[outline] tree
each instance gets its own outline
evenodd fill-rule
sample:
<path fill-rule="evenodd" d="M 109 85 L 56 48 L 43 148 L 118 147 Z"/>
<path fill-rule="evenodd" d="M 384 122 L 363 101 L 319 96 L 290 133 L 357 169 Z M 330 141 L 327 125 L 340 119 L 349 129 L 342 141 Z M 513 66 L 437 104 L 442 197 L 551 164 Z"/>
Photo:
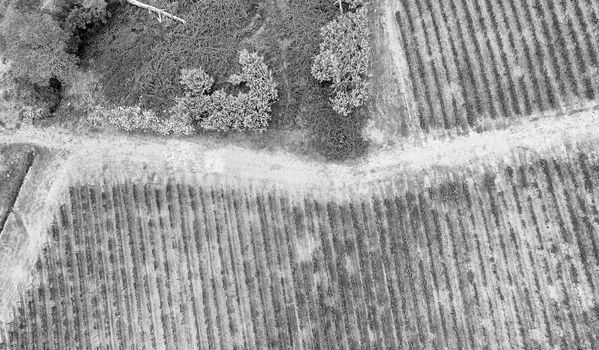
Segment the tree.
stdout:
<path fill-rule="evenodd" d="M 69 33 L 65 32 L 51 16 L 40 12 L 30 13 L 24 13 L 9 7 L 0 25 L 0 45 L 1 55 L 12 63 L 11 74 L 17 79 L 22 79 L 39 86 L 50 86 L 51 78 L 55 78 L 64 83 L 68 81 L 69 77 L 75 69 L 78 61 L 77 57 L 66 52 Z"/>
<path fill-rule="evenodd" d="M 331 100 L 334 110 L 342 115 L 347 116 L 353 108 L 362 106 L 370 97 L 368 79 L 371 75 L 371 32 L 367 9 L 362 0 L 347 1 L 350 9 L 355 10 L 344 13 L 321 29 L 321 34 L 323 41 L 320 46 L 320 53 L 315 57 L 312 69 L 313 76 L 321 82 L 331 82 L 334 94 Z"/>

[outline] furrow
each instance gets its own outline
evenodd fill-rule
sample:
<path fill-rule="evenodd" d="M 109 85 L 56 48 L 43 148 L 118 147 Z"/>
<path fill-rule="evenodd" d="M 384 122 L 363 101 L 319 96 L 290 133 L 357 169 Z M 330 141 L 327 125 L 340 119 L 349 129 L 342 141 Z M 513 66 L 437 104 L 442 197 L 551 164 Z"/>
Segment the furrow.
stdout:
<path fill-rule="evenodd" d="M 244 264 L 245 257 L 240 244 L 240 236 L 245 233 L 240 232 L 237 220 L 238 212 L 235 208 L 233 201 L 234 189 L 227 184 L 221 192 L 224 210 L 226 214 L 227 230 L 230 234 L 229 236 L 230 248 L 230 255 L 233 268 L 235 275 L 235 282 L 240 308 L 240 319 L 245 341 L 244 348 L 255 349 L 256 347 L 255 332 L 251 309 L 251 303 L 248 290 L 246 271 Z"/>
<path fill-rule="evenodd" d="M 93 227 L 94 234 L 92 238 L 92 248 L 96 253 L 96 263 L 99 265 L 97 278 L 102 282 L 103 299 L 102 302 L 104 305 L 102 312 L 104 318 L 104 322 L 106 341 L 106 346 L 111 349 L 116 349 L 117 347 L 115 340 L 117 333 L 113 320 L 115 313 L 114 308 L 113 293 L 114 289 L 112 281 L 113 272 L 112 265 L 108 262 L 107 251 L 107 240 L 105 230 L 102 226 L 102 218 L 100 205 L 101 205 L 100 193 L 101 189 L 94 182 L 94 185 L 83 187 L 84 192 L 83 197 L 87 199 L 88 213 L 86 220 L 90 223 L 90 227 Z"/>
<path fill-rule="evenodd" d="M 391 298 L 387 281 L 387 276 L 389 272 L 385 267 L 384 260 L 383 251 L 380 239 L 381 224 L 374 212 L 373 203 L 373 196 L 369 196 L 368 198 L 361 201 L 362 211 L 366 220 L 365 225 L 368 232 L 368 238 L 372 260 L 373 273 L 373 277 L 377 291 L 377 310 L 378 316 L 381 320 L 383 340 L 385 348 L 397 349 L 399 345 L 396 337 L 395 326 L 395 318 L 392 312 Z"/>
<path fill-rule="evenodd" d="M 515 314 L 515 307 L 510 296 L 512 289 L 508 275 L 507 266 L 508 262 L 504 258 L 500 237 L 501 233 L 498 228 L 499 222 L 493 214 L 497 212 L 496 181 L 496 172 L 492 169 L 480 169 L 482 174 L 482 178 L 478 187 L 478 191 L 483 217 L 483 221 L 486 229 L 488 249 L 491 259 L 491 271 L 493 271 L 493 275 L 492 279 L 497 283 L 494 288 L 495 295 L 494 298 L 497 305 L 503 309 L 500 315 L 500 321 L 503 328 L 503 348 L 514 348 L 515 344 L 511 343 L 517 336 L 517 331 L 514 326 L 518 323 Z"/>
<path fill-rule="evenodd" d="M 299 343 L 298 347 L 309 349 L 316 349 L 316 344 L 315 333 L 313 321 L 311 320 L 310 299 L 311 290 L 307 286 L 305 275 L 312 272 L 307 261 L 312 259 L 311 251 L 312 245 L 305 238 L 304 214 L 300 212 L 299 203 L 294 203 L 294 200 L 288 195 L 280 197 L 281 203 L 281 209 L 284 225 L 286 237 L 284 239 L 287 245 L 289 258 L 292 288 L 294 301 L 297 308 L 297 323 L 298 331 L 296 343 Z"/>
<path fill-rule="evenodd" d="M 100 236 L 102 239 L 102 250 L 107 253 L 108 279 L 110 286 L 111 284 L 110 294 L 113 295 L 117 305 L 113 312 L 110 316 L 115 320 L 115 328 L 116 332 L 113 334 L 111 342 L 118 347 L 130 348 L 129 342 L 129 338 L 125 321 L 127 312 L 124 299 L 123 286 L 121 279 L 121 270 L 118 264 L 117 245 L 115 237 L 116 231 L 113 221 L 110 217 L 111 208 L 108 202 L 109 193 L 105 182 L 102 188 L 98 183 L 96 186 L 96 201 L 97 205 L 96 214 L 100 223 Z"/>
<path fill-rule="evenodd" d="M 257 206 L 256 195 L 253 188 L 251 188 L 244 193 L 246 205 L 248 206 L 248 216 L 250 220 L 250 234 L 254 249 L 254 254 L 256 261 L 256 266 L 259 280 L 260 290 L 262 298 L 262 307 L 265 315 L 266 333 L 267 340 L 266 347 L 274 347 L 281 346 L 277 330 L 273 298 L 272 284 L 270 277 L 270 269 L 267 258 L 264 244 L 263 231 L 259 209 Z"/>
<path fill-rule="evenodd" d="M 556 99 L 561 110 L 567 105 L 572 102 L 572 92 L 569 87 L 568 79 L 562 71 L 565 65 L 563 58 L 554 45 L 555 41 L 555 37 L 554 28 L 548 25 L 545 16 L 546 9 L 541 5 L 544 1 L 530 0 L 518 0 L 525 1 L 524 8 L 527 10 L 528 20 L 532 22 L 535 29 L 536 42 L 542 53 L 544 63 L 544 67 L 550 80 L 550 84 L 553 86 Z"/>
<path fill-rule="evenodd" d="M 410 74 L 410 78 L 414 95 L 418 100 L 417 104 L 419 117 L 420 128 L 424 130 L 428 130 L 430 126 L 431 106 L 430 107 L 431 100 L 426 98 L 427 94 L 427 87 L 424 75 L 424 70 L 423 61 L 419 59 L 418 52 L 418 45 L 414 34 L 414 29 L 412 23 L 409 19 L 409 15 L 404 1 L 400 1 L 400 10 L 396 12 L 396 22 L 400 27 L 400 37 L 406 57 Z"/>
<path fill-rule="evenodd" d="M 490 271 L 488 258 L 490 254 L 484 254 L 484 240 L 478 239 L 486 236 L 484 225 L 481 222 L 480 211 L 474 185 L 469 172 L 463 174 L 465 182 L 463 188 L 462 199 L 463 207 L 460 211 L 460 216 L 462 220 L 461 225 L 471 253 L 475 257 L 470 267 L 470 271 L 474 274 L 473 281 L 481 308 L 481 316 L 480 321 L 483 331 L 486 343 L 492 347 L 499 348 L 497 331 L 501 331 L 496 324 L 495 314 L 497 311 L 497 307 L 493 303 L 492 297 L 493 289 L 492 281 L 489 281 L 489 277 Z"/>
<path fill-rule="evenodd" d="M 287 193 L 282 193 L 275 189 L 272 189 L 268 196 L 270 206 L 273 211 L 273 221 L 275 229 L 275 235 L 274 240 L 277 244 L 277 248 L 279 252 L 279 257 L 284 296 L 286 302 L 285 307 L 287 315 L 287 322 L 289 329 L 291 344 L 293 349 L 302 349 L 302 343 L 300 339 L 300 334 L 299 313 L 295 296 L 293 272 L 290 262 L 289 244 L 287 239 L 288 233 L 285 223 L 284 214 L 282 210 L 282 206 L 281 199 L 287 197 Z"/>
<path fill-rule="evenodd" d="M 471 52 L 481 63 L 481 69 L 478 74 L 482 74 L 484 78 L 484 83 L 489 87 L 490 97 L 489 103 L 491 104 L 491 119 L 498 119 L 508 115 L 504 102 L 498 94 L 500 89 L 498 85 L 496 70 L 497 64 L 494 56 L 490 53 L 486 43 L 487 39 L 484 30 L 480 26 L 482 13 L 474 6 L 473 1 L 479 0 L 461 0 L 456 8 L 463 8 L 469 23 L 469 29 L 474 41 L 475 52 Z"/>
<path fill-rule="evenodd" d="M 202 270 L 199 257 L 198 244 L 195 237 L 199 234 L 194 226 L 194 212 L 190 193 L 191 189 L 187 183 L 178 185 L 178 190 L 181 210 L 183 239 L 186 249 L 186 254 L 187 262 L 189 266 L 187 279 L 189 279 L 191 290 L 194 322 L 196 327 L 195 333 L 197 336 L 197 341 L 194 346 L 200 349 L 209 349 L 207 323 L 206 318 L 204 300 L 204 290 L 205 286 L 201 277 Z"/>
<path fill-rule="evenodd" d="M 437 294 L 438 302 L 446 309 L 446 316 L 450 321 L 447 327 L 448 337 L 453 347 L 462 349 L 473 347 L 469 344 L 468 331 L 469 326 L 464 319 L 465 313 L 459 283 L 458 274 L 455 265 L 456 260 L 455 251 L 455 243 L 450 236 L 448 222 L 446 218 L 448 212 L 446 200 L 441 196 L 448 195 L 441 192 L 443 191 L 442 184 L 448 184 L 448 179 L 441 176 L 435 172 L 431 172 L 432 184 L 429 191 L 431 207 L 430 206 L 432 220 L 436 224 L 432 227 L 437 234 L 433 239 L 434 254 L 438 254 L 439 257 L 438 262 L 443 266 L 438 266 L 439 285 Z"/>
<path fill-rule="evenodd" d="M 123 191 L 124 183 L 116 183 L 111 189 L 113 204 L 116 215 L 117 229 L 120 241 L 121 270 L 123 275 L 123 288 L 128 297 L 128 304 L 129 312 L 127 320 L 130 328 L 132 341 L 135 348 L 143 348 L 144 339 L 142 339 L 142 334 L 139 326 L 143 320 L 139 319 L 139 300 L 136 292 L 139 288 L 139 283 L 137 278 L 138 272 L 134 264 L 131 251 L 131 236 L 128 219 L 127 210 L 125 205 Z"/>
<path fill-rule="evenodd" d="M 383 264 L 386 271 L 386 280 L 385 282 L 390 299 L 390 309 L 388 310 L 393 318 L 392 329 L 394 335 L 396 348 L 405 348 L 409 347 L 407 330 L 405 323 L 412 317 L 413 311 L 413 306 L 410 306 L 410 315 L 408 315 L 401 300 L 410 296 L 404 295 L 400 289 L 400 285 L 399 279 L 405 277 L 403 273 L 399 278 L 398 275 L 399 268 L 395 262 L 394 254 L 399 255 L 399 247 L 395 245 L 394 240 L 391 236 L 393 234 L 392 227 L 398 224 L 396 215 L 394 218 L 397 220 L 392 220 L 388 208 L 389 197 L 393 197 L 393 193 L 387 192 L 378 183 L 373 190 L 373 209 L 379 231 L 379 236 L 381 247 Z"/>
<path fill-rule="evenodd" d="M 479 322 L 474 321 L 479 319 L 481 314 L 479 301 L 476 294 L 476 290 L 472 284 L 473 275 L 469 268 L 472 257 L 460 226 L 458 208 L 461 204 L 459 197 L 459 183 L 460 179 L 456 178 L 454 174 L 448 174 L 447 178 L 443 180 L 446 187 L 439 189 L 441 195 L 445 197 L 441 205 L 441 213 L 444 213 L 446 229 L 445 238 L 448 243 L 451 242 L 452 252 L 452 261 L 451 268 L 454 279 L 450 282 L 454 284 L 452 287 L 456 301 L 456 316 L 460 321 L 464 328 L 461 332 L 468 332 L 462 336 L 462 344 L 458 345 L 464 348 L 477 349 L 482 347 L 483 335 Z"/>
<path fill-rule="evenodd" d="M 354 300 L 352 294 L 351 275 L 359 269 L 359 265 L 357 261 L 351 259 L 345 247 L 346 235 L 341 220 L 341 209 L 339 206 L 347 205 L 347 199 L 344 199 L 343 203 L 333 203 L 331 202 L 327 204 L 327 210 L 333 234 L 333 245 L 337 259 L 336 269 L 338 273 L 339 282 L 340 302 L 343 311 L 347 318 L 347 322 L 345 326 L 348 337 L 348 348 L 355 348 L 359 346 L 360 342 L 360 332 L 359 332 Z"/>
<path fill-rule="evenodd" d="M 147 184 L 144 189 L 145 206 L 149 209 L 148 222 L 150 242 L 147 242 L 151 245 L 154 257 L 154 277 L 158 286 L 158 296 L 160 300 L 160 308 L 154 312 L 160 313 L 162 328 L 163 340 L 165 348 L 170 349 L 176 347 L 175 342 L 173 328 L 173 324 L 175 321 L 169 301 L 170 297 L 168 288 L 167 265 L 163 240 L 162 219 L 157 207 L 157 200 L 156 189 L 157 185 L 151 184 Z"/>
<path fill-rule="evenodd" d="M 321 237 L 320 216 L 316 207 L 316 201 L 311 194 L 308 194 L 305 203 L 305 211 L 308 215 L 308 232 L 311 236 L 310 238 L 315 244 L 315 248 L 313 253 L 314 271 L 313 292 L 317 297 L 317 311 L 320 317 L 320 322 L 316 325 L 320 331 L 319 338 L 323 348 L 333 348 L 337 344 L 335 335 L 334 320 L 331 314 L 328 303 L 331 289 L 327 267 L 325 263 L 324 244 Z"/>
<path fill-rule="evenodd" d="M 161 237 L 163 241 L 163 253 L 165 257 L 165 263 L 166 281 L 168 292 L 168 306 L 173 318 L 172 330 L 174 343 L 177 348 L 183 348 L 185 343 L 186 333 L 184 323 L 184 316 L 181 307 L 181 279 L 179 275 L 179 248 L 176 243 L 173 227 L 171 220 L 172 211 L 170 207 L 170 197 L 171 193 L 167 193 L 170 180 L 168 180 L 157 187 L 156 193 L 158 210 L 161 224 Z"/>
<path fill-rule="evenodd" d="M 330 218 L 327 209 L 329 203 L 324 203 L 316 200 L 315 205 L 316 214 L 319 221 L 319 229 L 320 237 L 323 250 L 324 264 L 322 272 L 326 274 L 329 287 L 324 300 L 325 311 L 328 315 L 328 317 L 326 329 L 330 332 L 329 345 L 331 348 L 338 347 L 347 348 L 347 336 L 345 328 L 345 317 L 342 306 L 341 294 L 339 288 L 339 278 L 337 270 L 337 258 L 333 241 L 333 234 L 330 223 Z"/>
<path fill-rule="evenodd" d="M 216 220 L 214 216 L 214 208 L 209 188 L 204 188 L 200 187 L 199 192 L 202 203 L 204 221 L 206 225 L 207 242 L 207 247 L 210 261 L 212 281 L 216 301 L 218 326 L 220 337 L 220 344 L 223 349 L 233 349 L 231 322 L 227 302 L 227 297 L 223 279 L 223 263 L 219 245 L 219 238 L 216 231 Z"/>
<path fill-rule="evenodd" d="M 480 16 L 479 20 L 481 24 L 481 29 L 485 36 L 481 35 L 481 46 L 486 42 L 487 48 L 487 53 L 491 55 L 493 72 L 494 80 L 497 84 L 498 89 L 497 93 L 502 103 L 503 107 L 501 117 L 510 119 L 514 118 L 518 111 L 517 102 L 512 99 L 515 97 L 510 94 L 513 84 L 509 81 L 510 75 L 504 53 L 499 43 L 501 40 L 498 31 L 496 17 L 498 16 L 487 7 L 487 0 L 469 0 L 474 1 L 474 6 L 476 13 Z M 495 21 L 491 17 L 495 17 Z"/>
<path fill-rule="evenodd" d="M 255 346 L 257 349 L 264 348 L 268 342 L 263 300 L 263 296 L 260 289 L 260 281 L 258 277 L 259 272 L 257 270 L 256 258 L 254 254 L 255 250 L 252 240 L 252 233 L 250 223 L 247 199 L 243 194 L 241 188 L 233 188 L 232 192 L 233 201 L 231 209 L 237 216 L 237 227 L 239 234 L 239 244 L 243 259 L 242 261 L 246 275 L 245 280 L 247 284 L 247 292 L 249 296 L 250 310 L 255 341 Z"/>
<path fill-rule="evenodd" d="M 97 277 L 95 270 L 97 266 L 95 246 L 93 236 L 95 230 L 88 218 L 84 218 L 85 215 L 90 213 L 91 210 L 81 191 L 86 187 L 78 185 L 72 189 L 71 195 L 72 207 L 74 210 L 74 218 L 75 234 L 77 238 L 79 265 L 83 273 L 81 286 L 82 294 L 86 308 L 86 316 L 90 331 L 89 336 L 89 344 L 92 349 L 104 346 L 103 342 L 109 338 L 102 332 L 105 331 L 102 320 L 102 311 L 99 307 L 100 302 L 99 299 L 103 298 L 102 291 L 102 286 Z"/>
<path fill-rule="evenodd" d="M 144 308 L 147 307 L 148 315 L 144 316 L 145 320 L 150 323 L 149 328 L 150 334 L 146 337 L 151 337 L 151 341 L 153 348 L 160 349 L 165 349 L 165 338 L 161 315 L 159 288 L 155 277 L 156 273 L 157 261 L 149 227 L 150 221 L 150 211 L 146 205 L 146 203 L 143 185 L 132 183 L 131 188 L 127 190 L 132 193 L 135 206 L 133 215 L 137 217 L 137 227 L 135 232 L 139 232 L 139 243 L 138 253 L 143 263 L 144 279 L 143 289 L 144 297 Z"/>
<path fill-rule="evenodd" d="M 73 243 L 74 233 L 72 211 L 70 204 L 70 200 L 67 200 L 65 205 L 60 208 L 61 224 L 62 231 L 59 235 L 62 245 L 60 250 L 62 254 L 61 262 L 65 284 L 69 290 L 70 297 L 66 301 L 71 304 L 74 324 L 72 329 L 76 332 L 73 340 L 74 344 L 85 344 L 88 339 L 88 334 L 86 329 L 87 325 L 83 314 L 85 310 L 82 304 L 81 299 L 82 295 L 80 289 L 80 283 L 81 279 L 75 251 L 77 246 Z"/>
<path fill-rule="evenodd" d="M 210 248 L 207 236 L 207 228 L 204 213 L 204 206 L 198 185 L 194 184 L 190 189 L 190 193 L 191 201 L 194 213 L 194 233 L 200 265 L 199 275 L 202 280 L 203 304 L 206 315 L 207 337 L 208 348 L 213 349 L 221 349 L 221 333 L 219 329 L 219 310 L 217 309 L 216 292 L 215 285 L 213 281 L 215 277 L 212 270 L 212 266 L 213 260 L 210 255 L 209 250 Z"/>
<path fill-rule="evenodd" d="M 192 291 L 191 282 L 189 278 L 189 269 L 191 264 L 188 257 L 189 241 L 184 239 L 184 227 L 182 219 L 183 210 L 180 206 L 180 194 L 178 190 L 178 184 L 171 179 L 167 186 L 167 197 L 169 200 L 169 208 L 171 220 L 171 225 L 174 236 L 173 246 L 176 247 L 173 251 L 177 255 L 175 260 L 178 267 L 177 273 L 178 279 L 176 283 L 180 284 L 180 308 L 183 321 L 182 328 L 182 342 L 186 347 L 193 348 L 198 348 L 198 341 L 196 331 L 196 320 L 193 307 L 193 300 L 194 296 Z"/>
<path fill-rule="evenodd" d="M 235 272 L 233 268 L 230 245 L 231 227 L 226 218 L 226 208 L 223 197 L 222 186 L 218 184 L 212 187 L 210 195 L 211 204 L 210 207 L 213 208 L 213 213 L 215 220 L 216 236 L 218 240 L 219 253 L 221 261 L 223 290 L 224 290 L 230 328 L 232 347 L 237 348 L 246 347 L 245 342 L 245 335 L 246 331 L 243 327 L 242 320 L 240 301 L 235 280 Z"/>

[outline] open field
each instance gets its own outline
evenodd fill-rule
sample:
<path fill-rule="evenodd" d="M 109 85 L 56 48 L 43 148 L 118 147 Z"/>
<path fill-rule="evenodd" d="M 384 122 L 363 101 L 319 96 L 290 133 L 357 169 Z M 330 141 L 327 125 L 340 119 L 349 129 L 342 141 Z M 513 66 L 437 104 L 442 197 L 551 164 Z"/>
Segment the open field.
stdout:
<path fill-rule="evenodd" d="M 599 22 L 599 5 L 593 0 L 564 1 L 528 0 L 409 0 L 397 2 L 395 15 L 399 38 L 390 36 L 389 40 L 399 40 L 407 66 L 408 84 L 402 93 L 418 107 L 412 111 L 422 130 L 455 129 L 462 131 L 473 129 L 489 129 L 521 117 L 551 111 L 561 113 L 595 103 L 599 89 L 599 33 L 596 29 Z M 403 119 L 396 124 L 406 124 Z M 407 113 L 402 119 L 409 118 Z"/>
<path fill-rule="evenodd" d="M 292 193 L 276 186 L 239 186 L 209 175 L 181 180 L 130 181 L 108 176 L 97 182 L 72 184 L 66 202 L 57 211 L 49 232 L 50 239 L 37 266 L 38 283 L 24 295 L 9 331 L 9 348 L 76 348 L 80 347 L 171 348 L 446 348 L 597 348 L 599 344 L 599 235 L 599 157 L 596 146 L 582 145 L 558 149 L 541 156 L 528 151 L 517 151 L 502 164 L 485 168 L 428 169 L 415 176 L 399 176 L 369 184 L 367 191 L 349 188 L 335 196 L 317 191 Z"/>

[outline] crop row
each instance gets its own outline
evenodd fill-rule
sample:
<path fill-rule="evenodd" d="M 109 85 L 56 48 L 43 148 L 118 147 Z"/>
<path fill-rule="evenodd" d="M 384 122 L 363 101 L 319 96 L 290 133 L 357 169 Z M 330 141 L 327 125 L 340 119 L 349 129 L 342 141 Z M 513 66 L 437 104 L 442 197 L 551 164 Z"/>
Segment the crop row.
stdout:
<path fill-rule="evenodd" d="M 401 41 L 408 62 L 413 91 L 418 107 L 421 128 L 426 131 L 432 128 L 456 128 L 464 130 L 481 125 L 486 120 L 510 119 L 548 110 L 564 111 L 579 102 L 596 99 L 599 88 L 599 33 L 596 29 L 599 24 L 599 4 L 593 0 L 402 0 L 396 17 L 401 33 Z"/>
<path fill-rule="evenodd" d="M 348 190 L 345 198 L 327 202 L 314 195 L 292 196 L 280 190 L 170 182 L 163 184 L 118 183 L 107 180 L 100 184 L 71 187 L 70 200 L 61 207 L 49 232 L 51 238 L 37 266 L 40 284 L 24 295 L 10 329 L 10 349 L 128 348 L 142 349 L 205 349 L 446 348 L 459 349 L 501 348 L 599 348 L 599 182 L 599 160 L 593 151 L 581 146 L 560 154 L 540 158 L 527 153 L 515 154 L 513 164 L 495 168 L 428 172 L 416 179 L 399 177 L 372 185 L 368 198 Z"/>

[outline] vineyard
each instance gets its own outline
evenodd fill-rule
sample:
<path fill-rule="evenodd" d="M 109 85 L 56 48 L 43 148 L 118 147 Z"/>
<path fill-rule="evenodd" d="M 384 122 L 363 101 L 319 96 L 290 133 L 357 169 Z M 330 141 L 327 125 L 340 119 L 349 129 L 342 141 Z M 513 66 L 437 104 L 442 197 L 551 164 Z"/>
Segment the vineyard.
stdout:
<path fill-rule="evenodd" d="M 366 189 L 350 188 L 335 197 L 316 191 L 298 193 L 261 185 L 233 185 L 221 179 L 199 177 L 185 181 L 128 181 L 106 176 L 103 180 L 71 185 L 67 201 L 56 212 L 54 222 L 49 229 L 49 240 L 36 267 L 39 282 L 23 294 L 12 324 L 6 330 L 9 349 L 135 348 L 142 349 L 387 348 L 426 349 L 538 348 L 599 349 L 599 157 L 592 146 L 580 145 L 561 149 L 544 156 L 521 150 L 497 165 L 457 170 L 439 169 L 368 184 Z"/>
<path fill-rule="evenodd" d="M 599 94 L 599 4 L 593 0 L 401 0 L 395 15 L 408 68 L 411 93 L 414 97 L 421 128 L 425 131 L 432 129 L 453 129 L 464 130 L 486 128 L 524 116 L 540 114 L 547 111 L 564 112 L 592 104 Z"/>

